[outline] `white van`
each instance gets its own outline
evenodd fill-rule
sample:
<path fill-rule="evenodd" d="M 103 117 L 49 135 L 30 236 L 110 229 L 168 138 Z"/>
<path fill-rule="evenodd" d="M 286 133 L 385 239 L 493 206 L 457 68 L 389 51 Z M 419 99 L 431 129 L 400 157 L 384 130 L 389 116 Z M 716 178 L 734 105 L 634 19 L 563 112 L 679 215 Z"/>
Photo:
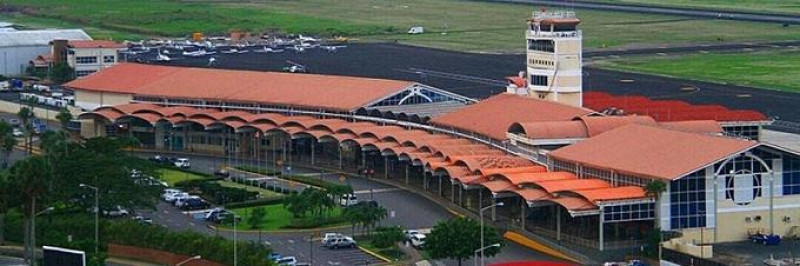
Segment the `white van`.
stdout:
<path fill-rule="evenodd" d="M 174 163 L 175 166 L 181 168 L 190 168 L 190 166 L 191 166 L 188 158 L 178 158 Z"/>
<path fill-rule="evenodd" d="M 424 28 L 420 26 L 416 26 L 409 29 L 408 34 L 417 35 L 415 34 L 420 34 L 424 33 Z"/>

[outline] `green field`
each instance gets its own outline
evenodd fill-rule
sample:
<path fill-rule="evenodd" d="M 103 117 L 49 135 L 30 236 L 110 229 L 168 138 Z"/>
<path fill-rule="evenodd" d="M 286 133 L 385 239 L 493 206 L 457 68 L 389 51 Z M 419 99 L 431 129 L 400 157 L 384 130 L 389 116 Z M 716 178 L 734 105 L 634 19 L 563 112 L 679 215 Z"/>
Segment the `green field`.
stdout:
<path fill-rule="evenodd" d="M 636 4 L 642 4 L 662 6 L 683 7 L 689 7 L 715 9 L 735 11 L 755 12 L 797 14 L 800 13 L 800 0 L 667 0 L 669 1 L 661 0 L 594 0 L 600 2 L 612 2 Z"/>
<path fill-rule="evenodd" d="M 657 56 L 627 57 L 618 60 L 596 61 L 593 64 L 602 68 L 669 76 L 722 83 L 728 83 L 791 92 L 800 92 L 800 49 L 777 49 L 773 50 L 747 53 L 713 53 L 671 56 Z"/>
<path fill-rule="evenodd" d="M 137 39 L 143 35 L 184 37 L 195 31 L 221 34 L 233 29 L 320 34 L 324 36 L 342 35 L 367 41 L 373 40 L 398 41 L 402 43 L 470 52 L 523 52 L 525 21 L 537 7 L 461 0 L 406 0 L 402 1 L 364 0 L 335 1 L 325 0 L 254 0 L 245 2 L 216 0 L 180 1 L 156 0 L 127 1 L 121 0 L 0 0 L 0 3 L 18 8 L 25 13 L 0 14 L 0 20 L 9 20 L 23 25 L 46 26 L 85 26 L 90 33 L 98 38 Z M 585 48 L 659 46 L 664 45 L 748 41 L 767 41 L 800 39 L 800 29 L 772 24 L 705 19 L 690 19 L 682 17 L 583 10 L 577 10 L 584 33 Z M 403 33 L 412 26 L 426 27 L 426 34 L 411 36 Z"/>
<path fill-rule="evenodd" d="M 276 230 L 284 228 L 290 225 L 295 221 L 290 212 L 286 210 L 282 204 L 274 204 L 272 205 L 260 206 L 266 209 L 266 217 L 258 229 L 265 230 Z M 231 209 L 236 215 L 241 217 L 241 222 L 236 224 L 236 228 L 242 230 L 254 230 L 247 222 L 253 209 L 257 208 L 259 207 L 247 207 L 243 208 Z M 341 208 L 335 208 L 328 214 L 332 217 L 337 217 L 341 215 Z M 232 226 L 229 225 L 225 227 L 231 228 Z M 311 219 L 310 217 L 305 219 Z"/>
<path fill-rule="evenodd" d="M 246 185 L 230 181 L 225 180 L 215 181 L 225 187 L 229 187 L 240 188 L 244 189 L 248 191 L 258 192 L 261 196 L 261 198 L 265 198 L 282 197 L 283 194 L 262 188 Z"/>

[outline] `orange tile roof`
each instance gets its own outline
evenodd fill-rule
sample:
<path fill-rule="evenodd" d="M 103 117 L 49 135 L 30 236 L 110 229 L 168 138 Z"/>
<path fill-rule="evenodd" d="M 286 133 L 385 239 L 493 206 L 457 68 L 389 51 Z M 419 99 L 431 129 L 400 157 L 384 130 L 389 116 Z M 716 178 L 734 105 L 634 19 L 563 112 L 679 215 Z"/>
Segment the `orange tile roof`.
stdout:
<path fill-rule="evenodd" d="M 646 177 L 674 180 L 725 158 L 758 145 L 755 141 L 737 139 L 682 132 L 656 127 L 632 124 L 615 129 L 572 145 L 561 148 L 549 153 L 550 157 L 559 160 L 574 162 L 590 166 Z"/>
<path fill-rule="evenodd" d="M 156 105 L 152 104 L 134 103 L 129 104 L 125 104 L 112 106 L 102 106 L 95 109 L 95 111 L 108 110 L 115 110 L 119 112 L 127 114 L 131 114 L 137 112 L 155 110 L 163 107 Z"/>
<path fill-rule="evenodd" d="M 519 195 L 527 201 L 534 201 L 548 199 L 552 199 L 553 197 L 551 194 L 541 189 L 535 188 L 530 188 L 526 187 L 524 188 L 516 188 L 513 192 Z"/>
<path fill-rule="evenodd" d="M 635 124 L 651 125 L 653 126 L 657 124 L 655 120 L 649 116 L 632 115 L 628 116 L 581 116 L 575 120 L 581 120 L 585 125 L 589 137 L 595 136 L 602 133 L 622 126 L 637 123 Z"/>
<path fill-rule="evenodd" d="M 551 121 L 563 121 L 594 112 L 588 109 L 574 107 L 553 102 L 535 99 L 521 96 L 503 93 L 444 115 L 433 118 L 432 123 L 444 126 L 453 127 L 482 134 L 496 139 L 503 140 L 507 139 L 506 133 L 509 127 L 516 122 Z"/>
<path fill-rule="evenodd" d="M 512 183 L 505 180 L 499 179 L 501 180 L 496 180 L 481 182 L 480 185 L 485 187 L 491 191 L 491 192 L 496 193 L 507 191 L 512 191 L 516 188 L 515 187 Z"/>
<path fill-rule="evenodd" d="M 560 192 L 577 190 L 586 189 L 607 188 L 612 186 L 608 182 L 598 179 L 567 179 L 563 180 L 554 180 L 537 182 L 536 184 L 544 189 L 550 193 L 556 193 Z"/>
<path fill-rule="evenodd" d="M 597 206 L 591 202 L 583 198 L 579 197 L 561 196 L 549 199 L 545 199 L 545 200 L 553 202 L 560 205 L 566 209 L 570 211 L 583 211 L 597 209 Z"/>
<path fill-rule="evenodd" d="M 659 126 L 669 129 L 679 131 L 694 133 L 702 133 L 709 134 L 722 133 L 723 129 L 717 121 L 711 120 L 692 120 L 688 121 L 684 121 L 664 122 L 659 123 Z"/>
<path fill-rule="evenodd" d="M 99 116 L 107 120 L 112 121 L 113 121 L 117 119 L 124 114 L 116 110 L 110 109 L 106 109 L 104 110 L 103 110 L 92 112 L 83 113 L 79 115 L 78 119 L 89 119 L 94 116 Z"/>
<path fill-rule="evenodd" d="M 529 122 L 515 123 L 511 125 L 508 131 L 512 133 L 523 133 L 528 139 L 577 139 L 586 138 L 588 134 L 585 124 L 581 121 L 540 121 L 538 122 Z"/>
<path fill-rule="evenodd" d="M 258 123 L 252 124 L 254 123 L 250 123 L 245 126 L 251 127 L 261 132 L 266 132 L 275 129 L 276 127 L 275 125 L 263 123 Z"/>
<path fill-rule="evenodd" d="M 113 41 L 105 40 L 69 40 L 68 45 L 69 47 L 81 49 L 82 48 L 126 48 L 127 46 L 121 43 L 117 43 Z"/>
<path fill-rule="evenodd" d="M 543 166 L 528 166 L 524 167 L 520 167 L 500 168 L 486 168 L 476 169 L 472 171 L 478 171 L 485 176 L 504 174 L 521 173 L 530 173 L 547 172 L 546 168 Z"/>
<path fill-rule="evenodd" d="M 120 118 L 122 118 L 126 116 L 138 118 L 146 121 L 152 125 L 153 125 L 164 117 L 160 116 L 162 115 L 151 113 L 136 113 L 138 114 L 124 115 Z"/>
<path fill-rule="evenodd" d="M 338 111 L 351 111 L 374 101 L 405 89 L 413 82 L 337 76 L 232 70 L 147 65 L 130 63 L 121 63 L 85 78 L 69 82 L 64 86 L 81 91 L 94 91 L 165 97 L 251 102 L 288 105 L 300 107 L 319 108 Z"/>
<path fill-rule="evenodd" d="M 634 186 L 626 186 L 622 187 L 615 187 L 594 189 L 590 189 L 582 190 L 580 189 L 571 191 L 583 197 L 592 202 L 596 203 L 600 201 L 618 200 L 635 199 L 640 199 L 646 197 L 645 191 L 642 187 Z"/>
<path fill-rule="evenodd" d="M 525 172 L 521 173 L 503 173 L 497 174 L 500 176 L 510 181 L 515 185 L 528 184 L 535 184 L 544 181 L 559 180 L 578 179 L 578 177 L 573 174 L 569 172 L 538 172 L 536 173 Z"/>

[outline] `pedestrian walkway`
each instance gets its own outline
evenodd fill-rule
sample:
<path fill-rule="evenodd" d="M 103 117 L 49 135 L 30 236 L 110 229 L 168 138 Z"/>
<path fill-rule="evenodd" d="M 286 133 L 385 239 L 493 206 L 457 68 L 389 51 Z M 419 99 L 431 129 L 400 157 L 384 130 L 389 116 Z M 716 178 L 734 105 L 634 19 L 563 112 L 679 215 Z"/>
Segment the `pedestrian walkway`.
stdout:
<path fill-rule="evenodd" d="M 402 189 L 398 188 L 385 188 L 383 189 L 377 189 L 363 190 L 359 190 L 352 192 L 355 194 L 361 194 L 380 193 L 384 193 L 391 192 L 402 191 Z"/>

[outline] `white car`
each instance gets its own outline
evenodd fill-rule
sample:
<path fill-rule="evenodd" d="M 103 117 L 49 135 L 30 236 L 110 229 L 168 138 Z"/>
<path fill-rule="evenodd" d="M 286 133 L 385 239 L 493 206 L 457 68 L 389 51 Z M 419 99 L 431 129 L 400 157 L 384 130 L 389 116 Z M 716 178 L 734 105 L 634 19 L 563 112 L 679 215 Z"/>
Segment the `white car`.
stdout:
<path fill-rule="evenodd" d="M 181 168 L 190 168 L 191 165 L 188 158 L 178 158 L 174 163 L 175 166 Z"/>
<path fill-rule="evenodd" d="M 296 266 L 297 262 L 297 259 L 293 256 L 289 256 L 278 259 L 276 262 L 277 265 L 282 266 Z"/>
<path fill-rule="evenodd" d="M 345 194 L 341 196 L 340 201 L 340 205 L 343 206 L 350 206 L 354 205 L 358 203 L 358 197 L 353 194 Z"/>
<path fill-rule="evenodd" d="M 413 247 L 419 248 L 421 247 L 425 244 L 426 236 L 426 235 L 421 233 L 416 233 L 409 236 L 408 241 Z"/>
<path fill-rule="evenodd" d="M 174 189 L 168 188 L 166 189 L 164 189 L 164 191 L 161 196 L 162 199 L 166 201 L 168 196 L 172 196 L 178 193 L 181 193 L 182 191 L 178 189 Z"/>
<path fill-rule="evenodd" d="M 189 194 L 185 192 L 181 192 L 179 193 L 171 194 L 166 196 L 165 199 L 165 201 L 172 203 L 179 199 L 184 198 L 188 198 L 189 196 Z"/>
<path fill-rule="evenodd" d="M 128 210 L 127 210 L 122 207 L 118 205 L 107 210 L 103 210 L 102 213 L 104 216 L 115 217 L 127 216 L 129 214 Z"/>
<path fill-rule="evenodd" d="M 323 245 L 324 244 L 333 239 L 339 238 L 343 238 L 344 236 L 343 234 L 339 233 L 325 233 L 325 234 L 321 241 Z"/>
<path fill-rule="evenodd" d="M 24 135 L 24 133 L 18 128 L 14 128 L 12 133 L 14 137 L 23 137 Z"/>

